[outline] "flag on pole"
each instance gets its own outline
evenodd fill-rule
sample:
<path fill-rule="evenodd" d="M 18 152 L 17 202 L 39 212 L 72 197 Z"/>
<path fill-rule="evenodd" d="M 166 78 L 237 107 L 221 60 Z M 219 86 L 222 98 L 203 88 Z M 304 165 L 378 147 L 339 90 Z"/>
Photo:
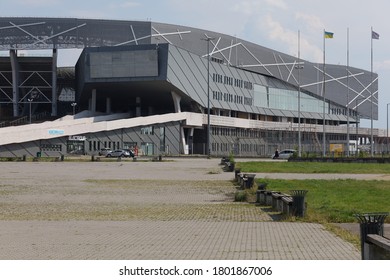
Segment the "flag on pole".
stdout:
<path fill-rule="evenodd" d="M 380 35 L 374 31 L 372 31 L 372 39 L 376 39 L 379 40 L 379 37 Z"/>
<path fill-rule="evenodd" d="M 329 38 L 333 38 L 334 33 L 330 32 L 324 31 L 324 38 L 329 39 Z"/>

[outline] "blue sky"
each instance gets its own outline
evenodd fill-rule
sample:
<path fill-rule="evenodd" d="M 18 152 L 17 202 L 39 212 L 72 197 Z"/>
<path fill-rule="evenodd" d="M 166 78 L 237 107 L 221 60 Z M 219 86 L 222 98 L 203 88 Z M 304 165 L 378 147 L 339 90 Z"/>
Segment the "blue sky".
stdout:
<path fill-rule="evenodd" d="M 292 55 L 297 55 L 298 51 L 297 42 L 297 33 L 300 29 L 301 39 L 301 58 L 314 62 L 322 62 L 323 56 L 323 30 L 334 32 L 334 38 L 326 41 L 326 62 L 334 64 L 347 64 L 347 28 L 349 28 L 349 56 L 350 66 L 371 70 L 371 26 L 380 36 L 380 40 L 373 40 L 374 60 L 373 69 L 379 76 L 379 121 L 374 121 L 374 127 L 386 128 L 387 103 L 390 103 L 390 30 L 388 26 L 390 6 L 390 0 L 373 0 L 369 1 L 355 0 L 236 0 L 199 0 L 195 1 L 177 0 L 113 0 L 109 1 L 95 0 L 85 0 L 81 1 L 69 0 L 0 0 L 0 16 L 63 17 L 93 18 L 100 19 L 145 20 L 182 25 L 206 29 L 231 35 Z M 73 64 L 76 60 L 74 52 L 60 52 L 60 64 Z M 370 127 L 370 121 L 365 121 L 362 126 Z"/>

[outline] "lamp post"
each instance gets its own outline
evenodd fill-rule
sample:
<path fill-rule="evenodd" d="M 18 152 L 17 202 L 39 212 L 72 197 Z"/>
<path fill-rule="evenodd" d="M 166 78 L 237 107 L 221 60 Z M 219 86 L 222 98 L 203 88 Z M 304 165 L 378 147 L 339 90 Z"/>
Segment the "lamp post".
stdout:
<path fill-rule="evenodd" d="M 77 104 L 78 103 L 75 102 L 71 103 L 73 114 L 74 116 L 75 114 L 75 108 Z"/>
<path fill-rule="evenodd" d="M 386 136 L 387 152 L 388 154 L 389 150 L 389 107 L 390 103 L 387 103 L 387 123 Z"/>
<path fill-rule="evenodd" d="M 301 96 L 300 69 L 304 68 L 304 66 L 300 64 L 300 31 L 298 31 L 298 65 L 294 67 L 297 69 L 298 69 L 298 157 L 302 157 L 301 140 Z"/>
<path fill-rule="evenodd" d="M 359 115 L 358 111 L 359 105 L 360 100 L 365 100 L 366 98 L 362 97 L 364 98 L 357 98 L 355 99 L 356 103 L 355 107 L 356 109 L 356 157 L 358 154 L 358 141 L 359 143 L 358 135 L 359 119 Z"/>
<path fill-rule="evenodd" d="M 209 80 L 210 76 L 209 70 L 210 62 L 210 56 L 209 47 L 210 41 L 214 40 L 216 38 L 210 37 L 206 37 L 208 38 L 201 38 L 201 40 L 207 41 L 207 57 L 208 61 L 207 68 L 207 157 L 210 158 L 210 84 Z"/>
<path fill-rule="evenodd" d="M 32 101 L 33 103 L 33 98 L 28 98 L 27 100 L 29 103 L 29 121 L 30 125 L 32 122 L 32 118 L 31 105 Z"/>
<path fill-rule="evenodd" d="M 26 100 L 29 102 L 29 122 L 31 125 L 32 121 L 32 109 L 31 107 L 32 103 L 34 100 L 35 99 L 39 97 L 39 92 L 35 89 L 33 89 L 30 93 L 29 95 L 31 96 Z"/>

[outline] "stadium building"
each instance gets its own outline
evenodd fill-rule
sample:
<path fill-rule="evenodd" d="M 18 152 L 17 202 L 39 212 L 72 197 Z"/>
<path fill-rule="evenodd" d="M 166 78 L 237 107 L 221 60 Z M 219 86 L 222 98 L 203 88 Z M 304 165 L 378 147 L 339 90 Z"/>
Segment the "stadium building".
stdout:
<path fill-rule="evenodd" d="M 269 156 L 277 149 L 292 148 L 297 149 L 300 142 L 302 152 L 329 153 L 333 151 L 346 151 L 347 141 L 361 145 L 370 144 L 370 134 L 374 136 L 375 152 L 381 152 L 385 131 L 358 127 L 361 119 L 378 119 L 378 75 L 369 71 L 346 66 L 312 63 L 229 35 L 189 27 L 145 21 L 128 21 L 56 18 L 2 18 L 0 20 L 0 49 L 4 54 L 0 59 L 0 156 L 54 156 L 76 154 L 97 154 L 100 149 L 134 148 L 141 155 L 163 155 L 208 154 L 222 156 L 232 153 L 238 156 Z M 58 49 L 83 49 L 74 68 L 57 68 Z M 26 55 L 27 50 L 51 50 L 45 57 Z"/>

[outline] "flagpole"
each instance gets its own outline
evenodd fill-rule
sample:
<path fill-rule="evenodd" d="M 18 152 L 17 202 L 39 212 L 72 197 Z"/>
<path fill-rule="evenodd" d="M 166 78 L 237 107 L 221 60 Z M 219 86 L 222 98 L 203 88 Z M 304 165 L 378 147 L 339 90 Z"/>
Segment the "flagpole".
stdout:
<path fill-rule="evenodd" d="M 349 72 L 349 28 L 347 28 L 347 103 L 346 107 L 347 113 L 347 152 L 346 154 L 348 158 L 350 155 L 350 131 L 349 112 Z"/>
<path fill-rule="evenodd" d="M 327 156 L 326 155 L 326 143 L 325 136 L 326 138 L 325 125 L 325 28 L 323 31 L 323 86 L 322 90 L 323 98 L 323 157 Z"/>
<path fill-rule="evenodd" d="M 373 93 L 372 89 L 373 79 L 373 29 L 371 26 L 371 83 L 370 87 L 371 101 L 371 138 L 371 157 L 373 157 L 374 150 L 372 149 L 374 148 L 373 141 Z"/>

